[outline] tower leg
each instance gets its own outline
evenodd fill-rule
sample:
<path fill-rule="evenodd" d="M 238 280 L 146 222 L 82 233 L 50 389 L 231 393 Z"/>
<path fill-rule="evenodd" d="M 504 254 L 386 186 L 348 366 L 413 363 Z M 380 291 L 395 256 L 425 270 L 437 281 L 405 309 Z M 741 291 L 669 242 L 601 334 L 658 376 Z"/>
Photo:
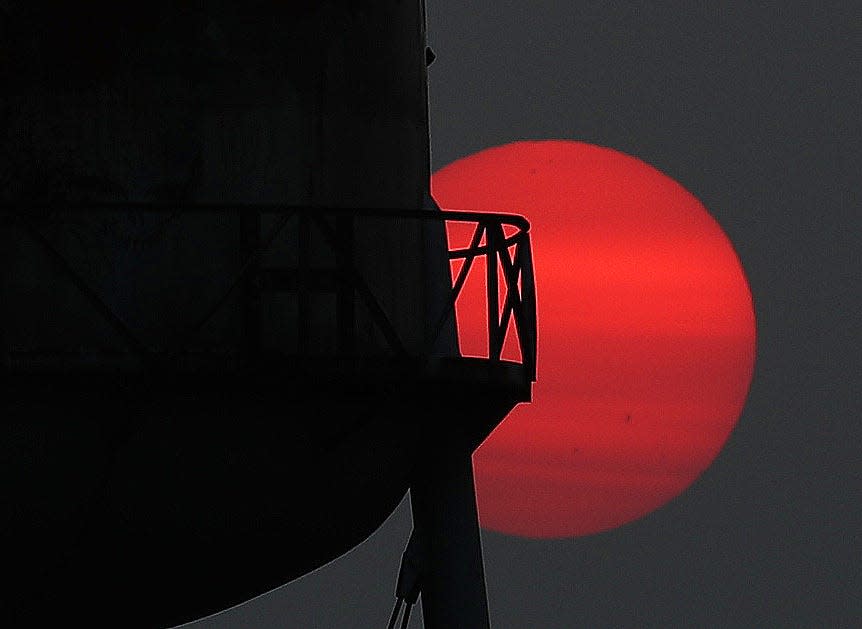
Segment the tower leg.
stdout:
<path fill-rule="evenodd" d="M 423 545 L 423 567 L 421 579 L 421 598 L 424 626 L 428 629 L 489 629 L 488 609 L 470 449 L 443 445 L 439 449 L 429 448 L 411 488 L 411 502 L 415 531 Z"/>

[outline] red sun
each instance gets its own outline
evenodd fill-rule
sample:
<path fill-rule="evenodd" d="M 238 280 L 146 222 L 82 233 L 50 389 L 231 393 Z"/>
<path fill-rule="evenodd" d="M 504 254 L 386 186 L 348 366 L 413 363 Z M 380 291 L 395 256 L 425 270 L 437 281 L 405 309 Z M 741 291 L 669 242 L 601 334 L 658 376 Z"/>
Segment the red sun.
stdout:
<path fill-rule="evenodd" d="M 531 404 L 518 406 L 474 454 L 478 506 L 483 529 L 539 538 L 579 536 L 615 528 L 655 510 L 684 491 L 714 461 L 740 415 L 752 377 L 755 341 L 755 324 L 751 294 L 742 267 L 729 240 L 701 203 L 677 182 L 638 159 L 610 149 L 572 141 L 519 142 L 479 152 L 443 168 L 432 177 L 433 196 L 443 208 L 524 214 L 530 220 L 538 301 L 538 377 Z M 472 335 L 465 331 L 464 320 L 485 317 L 483 300 L 466 295 L 459 300 L 459 327 L 463 353 L 471 354 Z"/>

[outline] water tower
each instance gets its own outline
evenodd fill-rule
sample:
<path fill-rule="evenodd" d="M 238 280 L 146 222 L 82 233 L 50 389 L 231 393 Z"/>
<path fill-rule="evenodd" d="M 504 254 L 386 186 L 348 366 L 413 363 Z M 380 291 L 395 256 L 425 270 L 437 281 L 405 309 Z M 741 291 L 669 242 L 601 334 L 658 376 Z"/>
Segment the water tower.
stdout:
<path fill-rule="evenodd" d="M 210 3 L 205 7 L 181 7 L 159 0 L 135 4 L 37 0 L 6 2 L 0 10 L 0 115 L 4 131 L 0 153 L 0 417 L 4 564 L 15 585 L 0 595 L 4 626 L 42 626 L 79 621 L 89 626 L 169 626 L 221 610 L 288 581 L 338 556 L 368 536 L 411 489 L 415 525 L 400 595 L 411 599 L 420 588 L 426 628 L 483 627 L 488 621 L 469 454 L 516 403 L 528 401 L 535 370 L 535 310 L 528 227 L 520 217 L 440 211 L 430 198 L 424 7 L 418 0 Z M 488 352 L 480 357 L 460 356 L 456 322 L 457 294 L 475 272 L 486 282 Z M 448 237 L 455 223 L 468 226 L 470 238 L 460 245 Z M 503 360 L 503 344 L 514 334 L 519 359 Z"/>

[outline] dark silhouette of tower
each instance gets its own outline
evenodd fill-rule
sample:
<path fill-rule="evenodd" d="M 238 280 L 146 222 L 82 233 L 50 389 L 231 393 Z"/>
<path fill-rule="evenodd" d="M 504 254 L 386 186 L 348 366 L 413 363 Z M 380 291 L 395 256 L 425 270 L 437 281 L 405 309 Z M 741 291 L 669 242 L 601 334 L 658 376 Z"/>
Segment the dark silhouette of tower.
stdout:
<path fill-rule="evenodd" d="M 518 217 L 441 212 L 430 198 L 425 46 L 424 7 L 421 2 L 214 2 L 194 8 L 158 1 L 135 4 L 33 0 L 0 6 L 0 203 L 0 369 L 4 564 L 16 585 L 0 595 L 4 623 L 24 627 L 82 619 L 88 626 L 166 626 L 231 606 L 324 564 L 370 535 L 410 488 L 416 527 L 400 594 L 411 600 L 421 590 L 426 627 L 480 627 L 488 623 L 469 454 L 515 404 L 528 399 L 535 366 L 535 312 L 527 224 Z M 459 356 L 453 300 L 477 259 L 486 261 L 489 353 L 480 359 Z M 444 222 L 467 222 L 476 228 L 471 246 L 450 252 Z M 517 328 L 521 361 L 500 359 L 509 327 Z M 449 259 L 463 259 L 461 271 L 451 278 Z"/>

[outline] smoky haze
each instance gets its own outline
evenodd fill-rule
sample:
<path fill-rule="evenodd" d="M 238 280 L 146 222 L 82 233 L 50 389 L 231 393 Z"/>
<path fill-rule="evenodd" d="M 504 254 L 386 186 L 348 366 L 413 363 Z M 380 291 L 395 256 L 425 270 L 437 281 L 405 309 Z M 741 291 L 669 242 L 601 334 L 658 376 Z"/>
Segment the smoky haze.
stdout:
<path fill-rule="evenodd" d="M 841 627 L 860 617 L 858 564 L 851 560 L 859 529 L 859 454 L 858 335 L 860 223 L 859 200 L 861 87 L 859 9 L 855 3 L 781 3 L 769 8 L 739 2 L 700 6 L 689 3 L 555 2 L 461 2 L 429 1 L 429 41 L 438 57 L 430 69 L 432 158 L 435 169 L 482 148 L 522 139 L 562 138 L 594 142 L 640 157 L 682 183 L 706 205 L 733 241 L 751 283 L 758 323 L 758 351 L 753 385 L 740 422 L 718 459 L 688 491 L 657 512 L 617 530 L 580 539 L 534 542 L 485 532 L 484 547 L 492 625 L 497 629 L 593 627 Z M 409 509 L 404 505 L 362 546 L 326 567 L 249 604 L 195 625 L 201 629 L 228 627 L 383 627 L 391 607 L 398 561 L 409 532 Z M 410 626 L 422 626 L 417 613 Z"/>

